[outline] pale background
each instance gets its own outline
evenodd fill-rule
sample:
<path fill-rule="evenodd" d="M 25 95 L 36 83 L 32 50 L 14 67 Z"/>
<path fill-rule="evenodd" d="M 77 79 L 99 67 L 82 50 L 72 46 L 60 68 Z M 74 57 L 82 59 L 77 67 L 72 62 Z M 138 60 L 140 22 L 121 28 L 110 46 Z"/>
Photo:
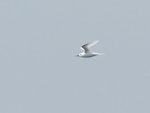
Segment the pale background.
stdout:
<path fill-rule="evenodd" d="M 1 0 L 0 3 L 0 113 L 150 113 L 150 11 L 150 0 Z M 87 42 L 96 40 L 101 40 L 98 44 L 92 48 L 96 52 L 104 52 L 105 56 L 94 57 L 89 59 L 74 57 L 81 51 L 79 47 Z"/>

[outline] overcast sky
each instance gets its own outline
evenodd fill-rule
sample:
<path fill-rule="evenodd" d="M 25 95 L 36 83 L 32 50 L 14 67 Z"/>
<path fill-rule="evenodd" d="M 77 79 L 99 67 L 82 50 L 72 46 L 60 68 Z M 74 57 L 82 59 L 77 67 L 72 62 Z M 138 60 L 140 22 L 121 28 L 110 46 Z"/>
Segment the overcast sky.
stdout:
<path fill-rule="evenodd" d="M 150 1 L 146 0 L 0 0 L 0 113 L 150 113 L 150 31 L 150 6 L 149 8 Z M 91 48 L 96 52 L 101 52 L 105 53 L 105 56 L 98 56 L 90 58 L 83 58 L 75 57 L 75 55 L 81 52 L 80 47 L 81 45 L 95 40 L 100 40 L 98 44 Z"/>

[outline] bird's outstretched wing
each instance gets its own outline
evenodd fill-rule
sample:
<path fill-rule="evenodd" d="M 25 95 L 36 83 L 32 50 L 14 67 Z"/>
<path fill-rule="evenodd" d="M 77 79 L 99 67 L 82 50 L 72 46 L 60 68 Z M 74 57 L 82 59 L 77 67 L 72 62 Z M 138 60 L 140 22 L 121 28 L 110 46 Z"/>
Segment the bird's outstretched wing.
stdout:
<path fill-rule="evenodd" d="M 93 46 L 100 41 L 98 40 L 96 41 L 94 41 L 90 43 L 88 43 L 80 47 L 85 53 L 90 52 L 89 48 Z"/>

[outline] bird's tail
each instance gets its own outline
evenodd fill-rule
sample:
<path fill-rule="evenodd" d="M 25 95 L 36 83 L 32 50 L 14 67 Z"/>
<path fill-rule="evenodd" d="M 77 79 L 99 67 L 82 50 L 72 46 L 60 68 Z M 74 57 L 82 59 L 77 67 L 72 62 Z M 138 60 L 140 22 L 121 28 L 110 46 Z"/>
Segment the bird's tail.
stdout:
<path fill-rule="evenodd" d="M 93 54 L 100 55 L 104 55 L 104 53 L 95 53 Z"/>

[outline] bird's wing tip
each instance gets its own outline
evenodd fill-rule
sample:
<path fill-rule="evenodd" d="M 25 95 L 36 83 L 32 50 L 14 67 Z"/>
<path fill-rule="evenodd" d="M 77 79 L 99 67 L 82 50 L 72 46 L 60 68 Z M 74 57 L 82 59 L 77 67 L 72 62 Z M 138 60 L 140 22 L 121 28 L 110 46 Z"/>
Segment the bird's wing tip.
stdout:
<path fill-rule="evenodd" d="M 98 43 L 99 41 L 100 40 L 96 40 L 92 42 L 90 43 Z"/>

